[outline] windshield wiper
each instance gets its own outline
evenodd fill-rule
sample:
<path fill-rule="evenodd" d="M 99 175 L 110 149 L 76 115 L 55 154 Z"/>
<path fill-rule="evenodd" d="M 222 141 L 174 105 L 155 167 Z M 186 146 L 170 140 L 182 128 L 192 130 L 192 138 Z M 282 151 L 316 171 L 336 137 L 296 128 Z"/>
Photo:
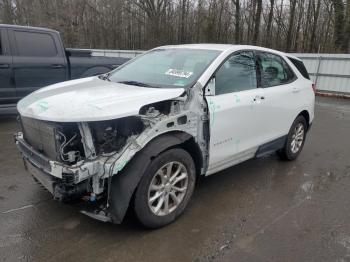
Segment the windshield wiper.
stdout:
<path fill-rule="evenodd" d="M 134 81 L 120 81 L 116 83 L 120 83 L 130 85 L 145 87 L 159 88 L 159 87 L 147 84 L 142 82 Z"/>

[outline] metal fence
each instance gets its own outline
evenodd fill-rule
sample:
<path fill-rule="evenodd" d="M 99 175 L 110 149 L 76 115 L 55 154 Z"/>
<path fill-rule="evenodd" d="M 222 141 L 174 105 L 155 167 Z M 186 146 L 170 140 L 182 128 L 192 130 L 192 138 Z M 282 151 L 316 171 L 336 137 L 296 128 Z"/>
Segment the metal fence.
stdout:
<path fill-rule="evenodd" d="M 133 58 L 140 54 L 141 54 L 146 51 L 138 50 L 110 50 L 96 49 L 92 49 L 92 55 L 95 56 L 99 56 L 114 57 L 118 57 Z"/>
<path fill-rule="evenodd" d="M 304 63 L 313 81 L 316 85 L 318 91 L 323 91 L 341 93 L 350 94 L 350 54 L 321 54 L 299 53 L 292 54 L 300 58 Z M 139 50 L 97 50 L 95 49 L 90 51 L 92 51 L 92 55 L 97 56 L 121 57 L 132 58 L 142 53 L 145 51 Z"/>
<path fill-rule="evenodd" d="M 350 54 L 315 54 L 297 53 L 292 55 L 294 55 L 300 58 L 304 63 L 312 79 L 316 85 L 318 91 L 323 91 L 341 93 L 350 94 Z"/>

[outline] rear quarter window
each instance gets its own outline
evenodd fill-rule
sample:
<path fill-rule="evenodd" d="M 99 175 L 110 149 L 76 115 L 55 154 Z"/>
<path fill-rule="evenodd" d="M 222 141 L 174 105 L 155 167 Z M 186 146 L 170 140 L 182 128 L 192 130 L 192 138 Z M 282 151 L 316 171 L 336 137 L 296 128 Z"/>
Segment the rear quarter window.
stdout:
<path fill-rule="evenodd" d="M 30 32 L 18 31 L 14 31 L 14 35 L 16 40 L 17 51 L 19 56 L 42 57 L 53 57 L 57 56 L 57 49 L 53 38 L 50 34 L 44 33 Z"/>
<path fill-rule="evenodd" d="M 310 80 L 310 77 L 305 66 L 302 61 L 289 57 L 288 58 L 298 70 L 302 75 L 305 78 Z"/>
<path fill-rule="evenodd" d="M 270 87 L 282 85 L 287 84 L 293 82 L 296 78 L 295 74 L 283 58 L 278 55 L 266 52 L 258 52 L 258 61 L 260 69 L 261 79 L 261 87 Z"/>

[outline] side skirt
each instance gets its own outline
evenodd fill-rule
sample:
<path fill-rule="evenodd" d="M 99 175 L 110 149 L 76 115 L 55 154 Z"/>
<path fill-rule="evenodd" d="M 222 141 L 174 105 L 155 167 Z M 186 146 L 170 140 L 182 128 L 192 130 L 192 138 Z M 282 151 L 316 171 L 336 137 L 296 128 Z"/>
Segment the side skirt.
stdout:
<path fill-rule="evenodd" d="M 262 156 L 270 154 L 278 150 L 283 148 L 285 146 L 287 139 L 287 135 L 286 135 L 271 141 L 260 146 L 259 147 L 255 155 L 256 158 L 262 157 Z"/>

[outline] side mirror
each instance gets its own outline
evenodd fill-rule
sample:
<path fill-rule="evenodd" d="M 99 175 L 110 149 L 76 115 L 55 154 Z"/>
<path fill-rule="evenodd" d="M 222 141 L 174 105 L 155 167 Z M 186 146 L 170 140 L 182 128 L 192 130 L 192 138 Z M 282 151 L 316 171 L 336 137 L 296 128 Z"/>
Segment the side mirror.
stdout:
<path fill-rule="evenodd" d="M 205 95 L 208 96 L 214 96 L 215 94 L 215 77 L 212 77 L 210 81 L 208 83 L 205 88 Z"/>

